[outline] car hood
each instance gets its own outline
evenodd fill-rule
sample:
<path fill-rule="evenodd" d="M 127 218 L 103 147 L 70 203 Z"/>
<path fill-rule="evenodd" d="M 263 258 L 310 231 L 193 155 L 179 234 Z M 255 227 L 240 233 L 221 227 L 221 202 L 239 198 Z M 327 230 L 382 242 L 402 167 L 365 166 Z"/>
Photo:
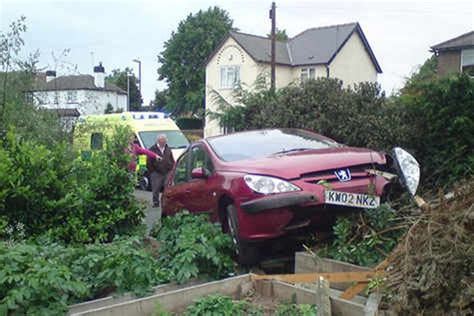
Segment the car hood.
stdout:
<path fill-rule="evenodd" d="M 227 171 L 258 174 L 274 176 L 287 179 L 292 179 L 299 178 L 302 174 L 334 169 L 343 168 L 357 165 L 372 164 L 386 164 L 385 155 L 381 153 L 367 149 L 348 147 L 336 147 L 338 148 L 319 149 L 293 153 L 270 156 L 262 158 L 242 160 L 231 162 L 225 162 L 222 166 L 222 171 Z"/>

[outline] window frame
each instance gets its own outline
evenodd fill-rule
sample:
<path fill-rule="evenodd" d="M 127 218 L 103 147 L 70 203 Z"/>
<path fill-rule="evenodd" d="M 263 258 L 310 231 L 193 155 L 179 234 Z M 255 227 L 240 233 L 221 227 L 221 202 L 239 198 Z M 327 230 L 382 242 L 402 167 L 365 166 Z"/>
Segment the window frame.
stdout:
<path fill-rule="evenodd" d="M 199 150 L 203 152 L 204 156 L 203 166 L 202 167 L 210 174 L 214 173 L 214 165 L 210 157 L 209 153 L 202 144 L 198 144 L 196 145 L 195 145 L 190 148 L 190 152 L 191 154 L 189 160 L 189 169 L 192 173 L 192 171 L 195 167 L 193 166 L 195 159 L 194 161 L 195 153 L 194 155 L 195 150 Z"/>
<path fill-rule="evenodd" d="M 305 67 L 300 69 L 300 82 L 302 82 L 302 83 L 308 80 L 312 80 L 316 79 L 316 68 L 314 67 Z"/>
<path fill-rule="evenodd" d="M 77 103 L 77 91 L 75 90 L 68 90 L 66 100 L 67 98 L 67 103 L 70 104 Z"/>
<path fill-rule="evenodd" d="M 90 143 L 90 149 L 93 150 L 103 150 L 104 146 L 104 137 L 103 133 L 99 132 L 93 132 L 92 134 L 91 132 Z M 99 136 L 97 144 L 101 144 L 100 145 L 96 145 L 96 136 Z"/>
<path fill-rule="evenodd" d="M 240 83 L 240 65 L 227 65 L 225 66 L 221 66 L 219 69 L 219 83 L 220 89 L 233 89 L 237 87 Z M 229 75 L 231 68 L 234 72 L 234 81 L 233 83 L 229 83 Z M 224 82 L 224 77 L 223 75 L 225 72 L 225 80 Z"/>
<path fill-rule="evenodd" d="M 173 185 L 178 185 L 183 184 L 189 182 L 190 176 L 190 150 L 187 150 L 180 156 L 176 162 L 175 169 L 174 167 L 173 181 Z M 178 165 L 183 161 L 184 161 L 185 167 L 185 173 L 184 180 L 179 182 L 177 182 L 177 177 Z"/>

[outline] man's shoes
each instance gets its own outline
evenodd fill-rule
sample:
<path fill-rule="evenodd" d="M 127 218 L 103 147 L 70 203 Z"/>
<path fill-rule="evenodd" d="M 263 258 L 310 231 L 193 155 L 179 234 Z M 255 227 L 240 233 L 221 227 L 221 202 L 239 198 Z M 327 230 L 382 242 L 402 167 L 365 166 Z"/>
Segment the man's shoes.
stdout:
<path fill-rule="evenodd" d="M 161 205 L 158 203 L 153 203 L 153 207 L 158 207 Z"/>

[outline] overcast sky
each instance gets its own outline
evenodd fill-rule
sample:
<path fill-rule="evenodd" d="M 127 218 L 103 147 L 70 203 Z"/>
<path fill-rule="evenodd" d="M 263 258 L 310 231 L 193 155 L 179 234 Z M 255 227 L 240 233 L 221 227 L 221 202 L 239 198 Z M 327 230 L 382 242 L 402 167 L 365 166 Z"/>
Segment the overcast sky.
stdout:
<path fill-rule="evenodd" d="M 259 35 L 269 34 L 270 26 L 268 11 L 272 1 L 226 0 L 192 0 L 160 1 L 132 0 L 128 1 L 84 0 L 0 0 L 0 26 L 4 32 L 10 23 L 22 15 L 26 16 L 28 29 L 25 35 L 25 53 L 40 50 L 40 67 L 54 68 L 58 58 L 65 64 L 77 65 L 77 72 L 83 74 L 92 73 L 92 65 L 102 61 L 107 73 L 116 68 L 133 67 L 138 75 L 137 64 L 131 61 L 137 58 L 142 61 L 143 96 L 146 103 L 154 97 L 154 91 L 167 86 L 157 80 L 157 56 L 163 49 L 163 43 L 169 39 L 171 33 L 188 14 L 216 5 L 226 10 L 234 21 L 234 26 L 244 32 Z M 401 87 L 406 77 L 430 56 L 429 47 L 474 29 L 474 1 L 374 1 L 327 1 L 277 0 L 277 27 L 286 30 L 290 37 L 308 28 L 352 22 L 359 22 L 384 72 L 377 78 L 384 90 L 389 93 Z M 74 67 L 58 68 L 58 75 L 71 72 Z M 65 49 L 71 49 L 65 57 L 60 53 Z"/>

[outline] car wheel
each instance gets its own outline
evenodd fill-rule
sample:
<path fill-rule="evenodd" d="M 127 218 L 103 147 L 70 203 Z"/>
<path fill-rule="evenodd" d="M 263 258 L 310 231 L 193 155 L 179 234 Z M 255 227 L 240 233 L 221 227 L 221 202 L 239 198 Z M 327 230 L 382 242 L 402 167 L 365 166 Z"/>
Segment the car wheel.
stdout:
<path fill-rule="evenodd" d="M 247 265 L 252 265 L 257 263 L 259 258 L 259 250 L 257 245 L 253 244 L 248 244 L 242 241 L 238 236 L 239 226 L 238 222 L 237 211 L 234 205 L 229 205 L 227 208 L 226 221 L 227 219 L 228 232 L 231 238 L 234 245 L 235 253 L 237 260 L 240 264 Z"/>

